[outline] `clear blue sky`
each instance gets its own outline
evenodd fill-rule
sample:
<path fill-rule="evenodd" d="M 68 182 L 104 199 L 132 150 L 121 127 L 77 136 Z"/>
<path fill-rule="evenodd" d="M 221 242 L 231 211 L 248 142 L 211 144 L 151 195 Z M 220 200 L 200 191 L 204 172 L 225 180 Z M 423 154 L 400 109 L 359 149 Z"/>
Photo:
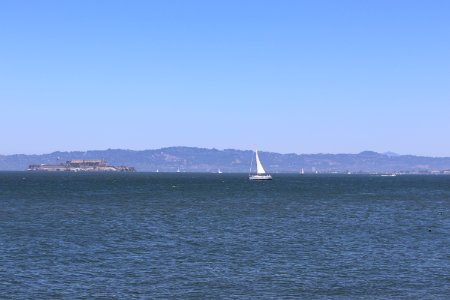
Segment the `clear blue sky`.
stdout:
<path fill-rule="evenodd" d="M 364 150 L 391 151 L 406 154 L 450 156 L 450 1 L 402 1 L 398 0 L 344 1 L 192 1 L 96 1 L 68 0 L 40 1 L 2 0 L 0 8 L 0 154 L 25 153 L 44 153 L 60 150 L 83 150 L 121 148 L 140 150 L 179 145 L 204 147 L 250 149 L 256 145 L 262 150 L 286 153 L 356 153 Z"/>

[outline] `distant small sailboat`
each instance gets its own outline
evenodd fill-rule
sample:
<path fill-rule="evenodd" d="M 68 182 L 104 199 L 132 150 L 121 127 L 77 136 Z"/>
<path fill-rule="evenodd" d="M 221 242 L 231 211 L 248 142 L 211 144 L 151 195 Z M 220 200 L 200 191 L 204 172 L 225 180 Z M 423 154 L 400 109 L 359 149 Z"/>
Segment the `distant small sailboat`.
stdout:
<path fill-rule="evenodd" d="M 217 172 L 218 174 L 222 174 L 223 173 L 220 169 L 220 167 Z"/>
<path fill-rule="evenodd" d="M 156 173 L 159 173 L 159 169 L 158 170 L 157 168 Z"/>
<path fill-rule="evenodd" d="M 257 150 L 255 150 L 256 162 L 256 174 L 250 174 L 249 177 L 250 180 L 272 180 L 272 176 L 266 172 L 261 162 L 260 161 Z"/>
<path fill-rule="evenodd" d="M 304 173 L 304 169 L 302 167 L 300 173 L 301 174 L 303 175 Z"/>
<path fill-rule="evenodd" d="M 179 173 L 181 172 L 179 167 L 176 172 Z"/>

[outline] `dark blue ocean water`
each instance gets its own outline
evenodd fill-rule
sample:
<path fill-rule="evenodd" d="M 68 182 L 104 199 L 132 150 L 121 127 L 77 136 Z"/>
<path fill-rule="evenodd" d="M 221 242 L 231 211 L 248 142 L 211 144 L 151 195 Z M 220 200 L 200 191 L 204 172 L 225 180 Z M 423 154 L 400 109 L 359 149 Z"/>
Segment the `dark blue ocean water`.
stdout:
<path fill-rule="evenodd" d="M 390 299 L 394 298 L 415 299 L 450 298 L 450 176 L 406 176 L 388 177 L 366 176 L 323 176 L 277 175 L 269 182 L 250 182 L 245 175 L 215 174 L 150 174 L 146 173 L 124 174 L 88 174 L 5 172 L 0 174 L 0 299 L 103 298 L 232 299 L 236 298 L 297 299 Z"/>

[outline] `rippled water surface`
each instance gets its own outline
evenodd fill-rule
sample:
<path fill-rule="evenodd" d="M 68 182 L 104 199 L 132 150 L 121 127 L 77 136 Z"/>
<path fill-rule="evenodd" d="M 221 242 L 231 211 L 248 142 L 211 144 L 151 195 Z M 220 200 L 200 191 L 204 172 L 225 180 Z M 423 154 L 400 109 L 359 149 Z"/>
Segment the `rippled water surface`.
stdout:
<path fill-rule="evenodd" d="M 94 298 L 169 298 L 173 299 L 262 298 L 302 298 L 306 299 L 377 298 L 447 298 L 450 294 L 450 176 L 329 176 L 275 175 L 271 182 L 250 182 L 245 175 L 215 174 L 152 174 L 146 173 L 124 174 L 88 174 L 0 172 L 0 299 Z"/>

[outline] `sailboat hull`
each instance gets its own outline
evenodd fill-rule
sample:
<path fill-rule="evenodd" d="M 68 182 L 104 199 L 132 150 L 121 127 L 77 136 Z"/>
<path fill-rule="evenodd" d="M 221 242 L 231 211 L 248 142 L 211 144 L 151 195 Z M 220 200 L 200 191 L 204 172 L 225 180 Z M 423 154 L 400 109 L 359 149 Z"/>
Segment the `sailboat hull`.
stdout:
<path fill-rule="evenodd" d="M 259 175 L 257 174 L 255 175 L 250 175 L 249 178 L 251 180 L 272 180 L 272 176 L 268 174 Z"/>

